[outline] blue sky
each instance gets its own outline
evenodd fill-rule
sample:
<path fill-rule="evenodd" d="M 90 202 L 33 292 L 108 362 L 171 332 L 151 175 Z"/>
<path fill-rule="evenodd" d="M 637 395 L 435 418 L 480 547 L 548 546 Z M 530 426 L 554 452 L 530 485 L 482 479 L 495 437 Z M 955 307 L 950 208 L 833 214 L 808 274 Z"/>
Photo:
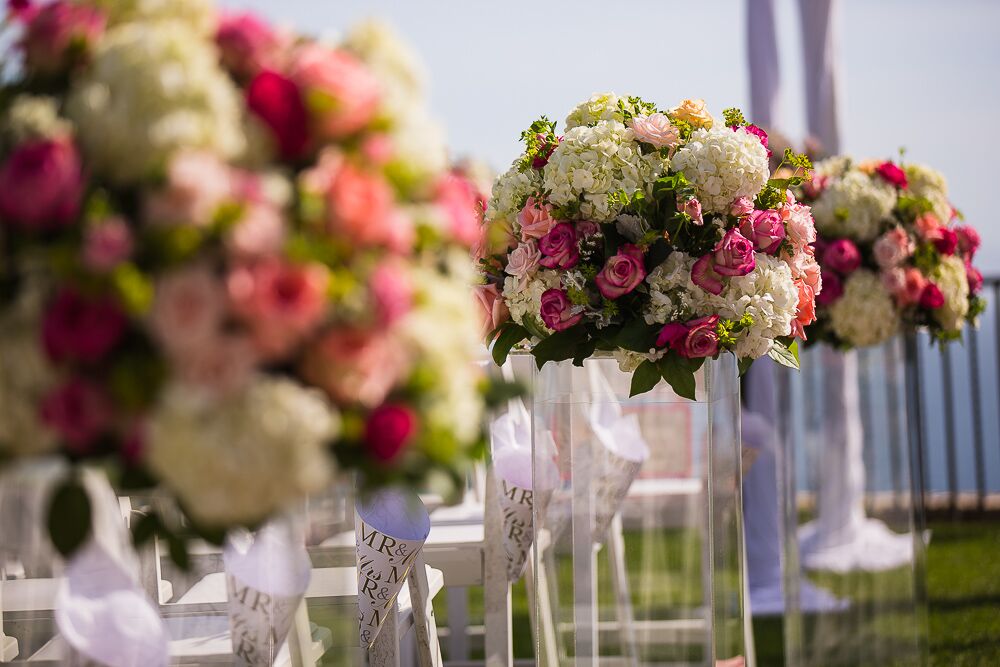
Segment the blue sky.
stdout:
<path fill-rule="evenodd" d="M 469 0 L 223 0 L 223 6 L 254 9 L 274 20 L 311 33 L 334 36 L 362 17 L 376 16 L 388 20 L 422 57 L 429 76 L 431 107 L 446 128 L 454 154 L 480 157 L 496 168 L 504 168 L 517 154 L 519 132 L 540 114 L 561 119 L 573 105 L 598 90 L 641 95 L 667 106 L 684 97 L 704 97 L 715 113 L 730 105 L 748 106 L 748 80 L 745 61 L 744 3 L 740 0 L 606 2 L 602 0 L 505 0 L 491 3 Z M 954 202 L 979 229 L 985 243 L 978 262 L 985 274 L 1000 274 L 1000 226 L 993 226 L 1000 187 L 992 156 L 1000 154 L 1000 1 L 986 0 L 842 0 L 840 27 L 843 80 L 841 111 L 843 149 L 860 157 L 892 157 L 904 145 L 909 160 L 930 164 L 947 174 Z M 804 122 L 796 7 L 792 0 L 778 0 L 783 73 L 784 132 L 795 139 L 802 136 Z"/>

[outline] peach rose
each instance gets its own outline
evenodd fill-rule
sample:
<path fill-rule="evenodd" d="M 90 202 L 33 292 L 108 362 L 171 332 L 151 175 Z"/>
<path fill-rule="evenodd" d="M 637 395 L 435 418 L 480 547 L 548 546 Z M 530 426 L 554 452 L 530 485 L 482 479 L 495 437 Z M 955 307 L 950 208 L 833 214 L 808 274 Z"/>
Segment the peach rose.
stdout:
<path fill-rule="evenodd" d="M 706 102 L 702 99 L 685 99 L 676 107 L 670 110 L 669 114 L 672 118 L 686 122 L 696 128 L 711 128 L 714 122 L 713 118 L 707 109 Z"/>
<path fill-rule="evenodd" d="M 936 238 L 938 229 L 942 226 L 938 218 L 931 213 L 926 213 L 916 218 L 914 222 L 915 227 L 922 238 L 926 240 L 932 240 Z"/>
<path fill-rule="evenodd" d="M 482 333 L 484 337 L 510 318 L 510 314 L 508 308 L 495 284 L 475 286 L 475 295 L 481 307 L 482 321 Z"/>
<path fill-rule="evenodd" d="M 340 403 L 359 404 L 369 407 L 374 407 L 382 403 L 393 388 L 409 371 L 411 361 L 405 349 L 387 332 L 344 328 L 329 330 L 307 349 L 301 367 L 302 374 L 308 381 L 328 392 L 330 396 Z"/>
<path fill-rule="evenodd" d="M 332 175 L 332 180 L 327 184 L 326 195 L 328 210 L 328 229 L 331 233 L 343 235 L 346 241 L 366 246 L 381 245 L 395 252 L 407 252 L 415 242 L 415 231 L 411 220 L 396 208 L 392 188 L 381 175 L 363 170 L 349 163 L 343 163 Z"/>
<path fill-rule="evenodd" d="M 558 222 L 551 215 L 551 205 L 538 203 L 533 197 L 529 197 L 523 209 L 518 215 L 518 222 L 521 228 L 521 240 L 526 241 L 530 239 L 539 239 L 546 236 Z"/>

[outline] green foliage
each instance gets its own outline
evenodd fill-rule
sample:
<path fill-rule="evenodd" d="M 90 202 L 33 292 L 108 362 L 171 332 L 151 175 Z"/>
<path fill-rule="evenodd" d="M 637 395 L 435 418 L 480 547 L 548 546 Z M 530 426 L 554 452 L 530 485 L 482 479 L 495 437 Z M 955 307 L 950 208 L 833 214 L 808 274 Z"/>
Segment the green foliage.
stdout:
<path fill-rule="evenodd" d="M 498 366 L 502 366 L 506 361 L 511 349 L 516 345 L 530 336 L 528 330 L 512 321 L 509 321 L 501 326 L 498 334 L 492 348 L 492 356 L 495 362 Z"/>
<path fill-rule="evenodd" d="M 610 337 L 609 342 L 615 347 L 619 347 L 626 350 L 638 352 L 648 352 L 654 347 L 658 329 L 657 325 L 648 325 L 642 317 L 637 317 L 625 323 L 617 333 Z"/>
<path fill-rule="evenodd" d="M 551 334 L 534 346 L 532 353 L 536 362 L 537 368 L 541 369 L 544 364 L 549 361 L 561 361 L 572 359 L 576 356 L 576 347 L 587 340 L 587 333 L 585 327 L 579 325 Z"/>
<path fill-rule="evenodd" d="M 748 124 L 741 110 L 735 107 L 723 109 L 723 117 L 726 126 L 734 128 L 738 127 L 742 127 Z"/>
<path fill-rule="evenodd" d="M 769 357 L 781 365 L 797 370 L 799 369 L 799 363 L 797 351 L 797 344 L 793 343 L 789 348 L 776 340 L 768 353 Z"/>
<path fill-rule="evenodd" d="M 656 104 L 647 102 L 636 96 L 630 96 L 625 99 L 619 99 L 618 106 L 623 122 L 625 122 L 639 115 L 647 116 L 657 112 Z"/>
<path fill-rule="evenodd" d="M 645 393 L 654 388 L 662 378 L 661 371 L 657 364 L 647 359 L 641 363 L 633 373 L 630 388 L 630 397 Z"/>
<path fill-rule="evenodd" d="M 526 171 L 531 168 L 535 158 L 547 155 L 554 147 L 556 143 L 555 129 L 556 123 L 543 116 L 531 124 L 528 129 L 522 132 L 520 139 L 525 145 L 525 152 L 517 162 L 519 170 Z"/>
<path fill-rule="evenodd" d="M 696 400 L 696 383 L 694 374 L 704 360 L 687 360 L 673 353 L 668 353 L 656 363 L 664 380 L 668 382 L 676 394 L 690 400 Z"/>
<path fill-rule="evenodd" d="M 90 537 L 92 512 L 89 497 L 79 478 L 72 476 L 64 480 L 56 489 L 50 501 L 47 516 L 47 523 L 51 540 L 58 552 L 65 557 L 71 556 Z"/>

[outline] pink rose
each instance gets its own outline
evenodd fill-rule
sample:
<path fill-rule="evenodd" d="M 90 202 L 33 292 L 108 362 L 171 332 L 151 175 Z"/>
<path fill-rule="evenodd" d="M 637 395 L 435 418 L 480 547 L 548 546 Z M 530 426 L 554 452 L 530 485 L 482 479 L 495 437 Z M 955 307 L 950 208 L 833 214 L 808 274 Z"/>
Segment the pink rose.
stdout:
<path fill-rule="evenodd" d="M 68 287 L 58 292 L 46 308 L 43 318 L 41 331 L 43 346 L 50 359 L 55 362 L 76 362 L 91 364 L 99 362 L 107 356 L 124 336 L 128 320 L 115 300 L 105 296 L 87 297 Z"/>
<path fill-rule="evenodd" d="M 271 70 L 262 70 L 251 80 L 246 90 L 246 106 L 272 133 L 279 155 L 286 160 L 297 160 L 306 153 L 311 139 L 309 131 L 308 114 L 302 93 L 295 82 L 279 73 Z"/>
<path fill-rule="evenodd" d="M 362 141 L 361 146 L 361 153 L 367 161 L 377 166 L 383 166 L 393 159 L 395 152 L 395 148 L 392 140 L 386 133 L 369 133 Z"/>
<path fill-rule="evenodd" d="M 442 209 L 448 222 L 448 230 L 450 238 L 467 247 L 471 247 L 478 235 L 480 218 L 484 209 L 484 199 L 471 181 L 452 171 L 443 177 L 436 185 L 434 197 L 435 204 Z"/>
<path fill-rule="evenodd" d="M 114 216 L 88 227 L 84 235 L 83 262 L 90 270 L 101 273 L 110 271 L 130 257 L 134 246 L 133 236 L 126 221 L 118 216 Z"/>
<path fill-rule="evenodd" d="M 84 379 L 73 378 L 53 391 L 43 399 L 40 408 L 41 421 L 56 432 L 64 441 L 68 450 L 75 455 L 85 455 L 91 452 L 96 440 L 107 432 L 113 421 L 113 406 L 101 388 Z"/>
<path fill-rule="evenodd" d="M 921 272 L 917 268 L 909 267 L 904 270 L 904 275 L 903 284 L 899 291 L 895 293 L 895 296 L 902 305 L 910 305 L 918 303 L 928 282 Z"/>
<path fill-rule="evenodd" d="M 561 137 L 555 139 L 547 138 L 543 135 L 537 133 L 536 137 L 539 141 L 544 143 L 532 161 L 532 167 L 537 170 L 543 169 L 560 141 Z"/>
<path fill-rule="evenodd" d="M 844 288 L 843 283 L 839 275 L 831 271 L 823 271 L 821 275 L 822 289 L 816 296 L 816 303 L 820 306 L 827 306 L 831 305 L 841 298 L 844 292 Z"/>
<path fill-rule="evenodd" d="M 474 289 L 474 293 L 479 304 L 482 318 L 482 334 L 484 338 L 494 331 L 502 324 L 511 318 L 507 305 L 495 284 L 478 285 Z"/>
<path fill-rule="evenodd" d="M 657 347 L 668 347 L 684 358 L 698 358 L 715 356 L 719 350 L 717 327 L 719 316 L 714 315 L 700 318 L 690 321 L 685 324 L 677 323 L 669 323 L 662 328 L 656 340 Z"/>
<path fill-rule="evenodd" d="M 410 442 L 418 429 L 418 417 L 411 407 L 403 404 L 383 404 L 370 413 L 366 422 L 364 437 L 367 450 L 378 463 L 387 464 L 394 460 Z"/>
<path fill-rule="evenodd" d="M 239 334 L 213 334 L 196 346 L 183 349 L 172 354 L 178 378 L 182 382 L 209 392 L 213 395 L 227 395 L 239 390 L 248 383 L 259 360 L 254 343 L 248 336 Z"/>
<path fill-rule="evenodd" d="M 820 196 L 824 192 L 830 181 L 830 177 L 825 175 L 821 175 L 813 173 L 810 179 L 806 181 L 802 184 L 803 192 L 809 199 L 814 200 Z"/>
<path fill-rule="evenodd" d="M 699 200 L 692 197 L 683 202 L 682 209 L 683 213 L 687 214 L 692 220 L 694 224 L 699 226 L 703 225 L 702 207 Z"/>
<path fill-rule="evenodd" d="M 930 239 L 937 250 L 943 255 L 954 255 L 958 247 L 959 240 L 955 231 L 946 227 L 941 227 L 937 230 L 935 238 Z"/>
<path fill-rule="evenodd" d="M 908 185 L 906 174 L 902 169 L 890 161 L 885 161 L 877 166 L 875 170 L 878 175 L 886 182 L 900 189 L 906 189 Z"/>
<path fill-rule="evenodd" d="M 600 231 L 600 225 L 592 221 L 586 220 L 575 222 L 575 229 L 578 239 L 586 239 L 598 234 Z"/>
<path fill-rule="evenodd" d="M 306 350 L 300 369 L 307 381 L 325 390 L 335 401 L 352 405 L 357 404 L 374 407 L 382 403 L 396 384 L 409 373 L 411 362 L 405 349 L 394 337 L 383 331 L 368 331 L 360 329 L 334 329 L 325 333 Z"/>
<path fill-rule="evenodd" d="M 716 246 L 712 254 L 713 269 L 720 275 L 729 276 L 741 276 L 746 275 L 753 271 L 756 266 L 753 243 L 746 238 L 736 229 L 730 229 Z"/>
<path fill-rule="evenodd" d="M 342 235 L 346 242 L 368 246 L 383 246 L 394 252 L 407 252 L 415 241 L 415 231 L 412 221 L 395 207 L 395 195 L 390 185 L 380 174 L 363 170 L 349 163 L 341 163 L 332 173 L 332 178 L 327 185 L 326 195 L 329 217 L 327 230 L 336 235 Z"/>
<path fill-rule="evenodd" d="M 982 273 L 976 268 L 970 264 L 966 264 L 966 270 L 970 294 L 975 295 L 979 293 L 983 287 L 984 281 Z"/>
<path fill-rule="evenodd" d="M 33 0 L 7 0 L 7 8 L 13 20 L 21 22 L 28 22 L 37 13 L 38 9 L 33 3 Z"/>
<path fill-rule="evenodd" d="M 225 313 L 226 297 L 222 281 L 205 265 L 193 265 L 165 274 L 156 285 L 156 293 L 149 319 L 149 325 L 156 338 L 169 350 L 174 352 L 204 346 L 208 340 L 216 336 L 221 327 Z"/>
<path fill-rule="evenodd" d="M 754 205 L 752 200 L 747 197 L 739 197 L 730 204 L 730 215 L 739 218 L 749 214 L 754 210 Z"/>
<path fill-rule="evenodd" d="M 693 266 L 691 278 L 694 284 L 711 293 L 717 295 L 721 294 L 723 290 L 722 276 L 715 271 L 713 262 L 712 255 L 708 254 L 697 260 Z"/>
<path fill-rule="evenodd" d="M 796 203 L 790 203 L 781 207 L 780 213 L 786 227 L 787 236 L 792 245 L 799 249 L 816 241 L 817 235 L 815 224 L 810 207 Z"/>
<path fill-rule="evenodd" d="M 770 255 L 775 255 L 779 249 L 785 237 L 785 226 L 781 215 L 777 210 L 756 210 L 741 219 L 739 229 L 743 236 L 752 241 L 755 248 L 760 251 Z"/>
<path fill-rule="evenodd" d="M 21 44 L 24 53 L 26 69 L 45 75 L 55 74 L 66 67 L 74 65 L 88 58 L 94 46 L 104 33 L 106 18 L 101 10 L 92 5 L 64 0 L 57 0 L 40 7 L 27 24 Z"/>
<path fill-rule="evenodd" d="M 228 275 L 227 288 L 230 302 L 234 311 L 249 324 L 259 351 L 265 358 L 272 359 L 286 356 L 295 344 L 308 335 L 318 326 L 326 310 L 326 298 L 330 272 L 320 263 L 293 264 L 275 260 L 266 260 L 255 264 L 236 268 Z"/>
<path fill-rule="evenodd" d="M 171 225 L 189 225 L 204 227 L 211 225 L 222 204 L 233 199 L 235 190 L 235 181 L 232 171 L 215 154 L 205 151 L 182 151 L 172 157 L 167 168 L 167 181 L 164 187 L 148 196 L 145 205 L 145 215 L 150 224 Z"/>
<path fill-rule="evenodd" d="M 79 212 L 83 190 L 83 180 L 81 163 L 77 151 L 70 141 L 62 139 L 26 142 L 16 147 L 0 168 L 0 221 L 12 227 L 28 231 L 35 230 L 48 231 L 64 227 L 74 222 Z"/>
<path fill-rule="evenodd" d="M 683 347 L 683 343 L 688 333 L 688 327 L 684 324 L 677 322 L 669 322 L 662 328 L 658 334 L 655 344 L 657 348 L 669 347 L 674 350 L 679 352 Z"/>
<path fill-rule="evenodd" d="M 315 43 L 308 43 L 297 50 L 293 57 L 290 76 L 305 91 L 310 111 L 314 119 L 320 136 L 330 139 L 339 139 L 355 133 L 363 128 L 374 118 L 380 99 L 380 87 L 378 81 L 368 67 L 351 54 L 339 49 L 330 49 Z"/>
<path fill-rule="evenodd" d="M 927 281 L 920 295 L 919 302 L 920 307 L 925 309 L 934 310 L 942 307 L 945 301 L 943 293 L 937 285 L 930 281 Z"/>
<path fill-rule="evenodd" d="M 414 289 L 409 275 L 401 262 L 390 259 L 381 263 L 372 273 L 369 278 L 369 288 L 373 299 L 378 320 L 383 326 L 389 327 L 398 321 L 410 311 L 413 305 Z"/>
<path fill-rule="evenodd" d="M 539 239 L 546 236 L 558 222 L 551 215 L 551 206 L 547 204 L 542 204 L 530 196 L 524 207 L 518 215 L 518 222 L 521 228 L 521 238 L 523 242 L 532 239 Z"/>
<path fill-rule="evenodd" d="M 768 158 L 772 157 L 772 152 L 769 148 L 769 141 L 768 134 L 761 128 L 753 124 L 749 124 L 741 128 L 737 127 L 732 128 L 734 131 L 740 129 L 751 135 L 757 137 L 763 147 L 766 149 Z"/>
<path fill-rule="evenodd" d="M 926 213 L 916 218 L 914 222 L 915 227 L 922 238 L 926 240 L 932 240 L 937 237 L 937 232 L 941 225 L 940 221 L 931 213 Z"/>
<path fill-rule="evenodd" d="M 582 318 L 582 313 L 572 314 L 573 305 L 570 300 L 566 291 L 552 288 L 545 291 L 541 297 L 540 316 L 544 325 L 555 331 L 561 331 L 576 325 Z"/>
<path fill-rule="evenodd" d="M 636 140 L 650 144 L 658 149 L 664 147 L 673 149 L 681 141 L 678 129 L 671 124 L 668 116 L 658 112 L 645 116 L 634 116 L 632 120 L 632 129 Z"/>
<path fill-rule="evenodd" d="M 861 265 L 861 255 L 856 245 L 850 240 L 845 238 L 834 241 L 828 245 L 823 253 L 822 260 L 823 265 L 845 276 L 856 270 Z"/>
<path fill-rule="evenodd" d="M 521 242 L 509 255 L 505 272 L 521 280 L 533 274 L 537 267 L 541 258 L 541 255 L 534 241 Z"/>
<path fill-rule="evenodd" d="M 900 227 L 895 227 L 878 238 L 873 245 L 873 254 L 878 265 L 883 268 L 891 268 L 899 265 L 912 255 L 915 249 L 915 245 L 905 230 Z"/>
<path fill-rule="evenodd" d="M 236 256 L 242 258 L 257 258 L 276 254 L 281 250 L 286 238 L 285 222 L 280 212 L 268 203 L 246 202 L 241 218 L 228 230 L 225 240 L 227 249 Z"/>
<path fill-rule="evenodd" d="M 540 264 L 546 268 L 566 270 L 576 265 L 580 258 L 574 226 L 570 223 L 563 222 L 554 226 L 550 232 L 539 240 L 538 245 L 541 255 Z"/>
<path fill-rule="evenodd" d="M 222 64 L 237 77 L 243 79 L 252 77 L 262 70 L 273 67 L 277 64 L 285 40 L 266 22 L 251 12 L 237 13 L 222 12 L 215 35 L 215 41 L 220 53 Z"/>
<path fill-rule="evenodd" d="M 904 292 L 906 284 L 906 272 L 901 268 L 896 267 L 885 269 L 880 273 L 880 281 L 885 289 L 899 301 L 898 295 Z"/>
<path fill-rule="evenodd" d="M 953 228 L 957 235 L 958 243 L 958 247 L 964 258 L 969 261 L 978 250 L 981 244 L 981 239 L 977 230 L 973 226 L 964 225 Z"/>
<path fill-rule="evenodd" d="M 792 336 L 806 340 L 805 327 L 816 321 L 816 295 L 813 287 L 803 280 L 796 280 L 795 282 L 799 297 L 797 307 L 796 316 L 792 324 Z"/>
<path fill-rule="evenodd" d="M 632 244 L 624 244 L 619 249 L 617 254 L 609 258 L 600 272 L 594 278 L 600 292 L 606 299 L 616 299 L 633 291 L 643 280 L 647 275 L 644 265 L 644 258 L 641 248 Z"/>

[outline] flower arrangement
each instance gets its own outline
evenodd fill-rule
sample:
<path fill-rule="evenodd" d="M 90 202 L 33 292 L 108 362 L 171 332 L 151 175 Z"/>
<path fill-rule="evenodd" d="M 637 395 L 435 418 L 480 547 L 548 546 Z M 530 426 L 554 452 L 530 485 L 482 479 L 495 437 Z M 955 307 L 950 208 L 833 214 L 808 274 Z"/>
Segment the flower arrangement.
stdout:
<path fill-rule="evenodd" d="M 960 216 L 950 203 L 944 176 L 927 166 L 871 160 L 858 163 L 843 155 L 818 162 L 812 182 L 802 183 L 798 195 L 812 206 L 819 235 L 816 245 L 825 290 L 818 298 L 818 320 L 807 328 L 811 339 L 825 341 L 843 349 L 879 344 L 896 334 L 926 326 L 935 340 L 944 341 L 960 338 L 965 321 L 974 322 L 985 305 L 978 295 L 984 279 L 972 262 L 981 240 L 973 227 L 955 223 Z"/>
<path fill-rule="evenodd" d="M 481 414 L 488 385 L 474 365 L 482 345 L 468 285 L 475 276 L 467 255 L 480 227 L 481 197 L 469 180 L 450 170 L 439 132 L 423 113 L 421 76 L 407 50 L 380 24 L 364 24 L 335 46 L 279 31 L 255 16 L 219 14 L 207 0 L 138 3 L 125 0 L 58 0 L 10 3 L 8 71 L 0 101 L 0 460 L 51 453 L 110 464 L 124 486 L 158 485 L 173 493 L 195 527 L 206 534 L 235 525 L 254 525 L 348 471 L 360 471 L 364 484 L 437 482 L 438 490 L 459 484 L 464 466 L 483 449 Z M 51 514 L 56 545 L 69 552 L 86 537 L 78 503 L 87 501 L 71 477 L 56 495 Z M 142 532 L 170 531 L 160 518 L 150 516 Z"/>
<path fill-rule="evenodd" d="M 563 134 L 544 116 L 522 134 L 526 151 L 496 180 L 476 254 L 482 276 L 479 293 L 496 362 L 501 363 L 513 346 L 528 344 L 539 366 L 552 359 L 581 362 L 599 350 L 614 353 L 623 371 L 633 372 L 632 393 L 646 392 L 664 378 L 679 395 L 695 398 L 694 374 L 705 360 L 729 351 L 736 354 L 744 371 L 754 359 L 768 355 L 787 365 L 798 367 L 794 341 L 815 318 L 815 296 L 821 291 L 820 272 L 812 251 L 815 229 L 809 208 L 797 202 L 787 189 L 800 183 L 809 171 L 809 160 L 788 150 L 783 163 L 796 171 L 785 181 L 770 181 L 768 140 L 765 131 L 747 122 L 737 109 L 725 110 L 722 122 L 712 117 L 701 100 L 687 100 L 666 112 L 641 99 L 608 93 L 594 96 L 569 113 Z"/>

